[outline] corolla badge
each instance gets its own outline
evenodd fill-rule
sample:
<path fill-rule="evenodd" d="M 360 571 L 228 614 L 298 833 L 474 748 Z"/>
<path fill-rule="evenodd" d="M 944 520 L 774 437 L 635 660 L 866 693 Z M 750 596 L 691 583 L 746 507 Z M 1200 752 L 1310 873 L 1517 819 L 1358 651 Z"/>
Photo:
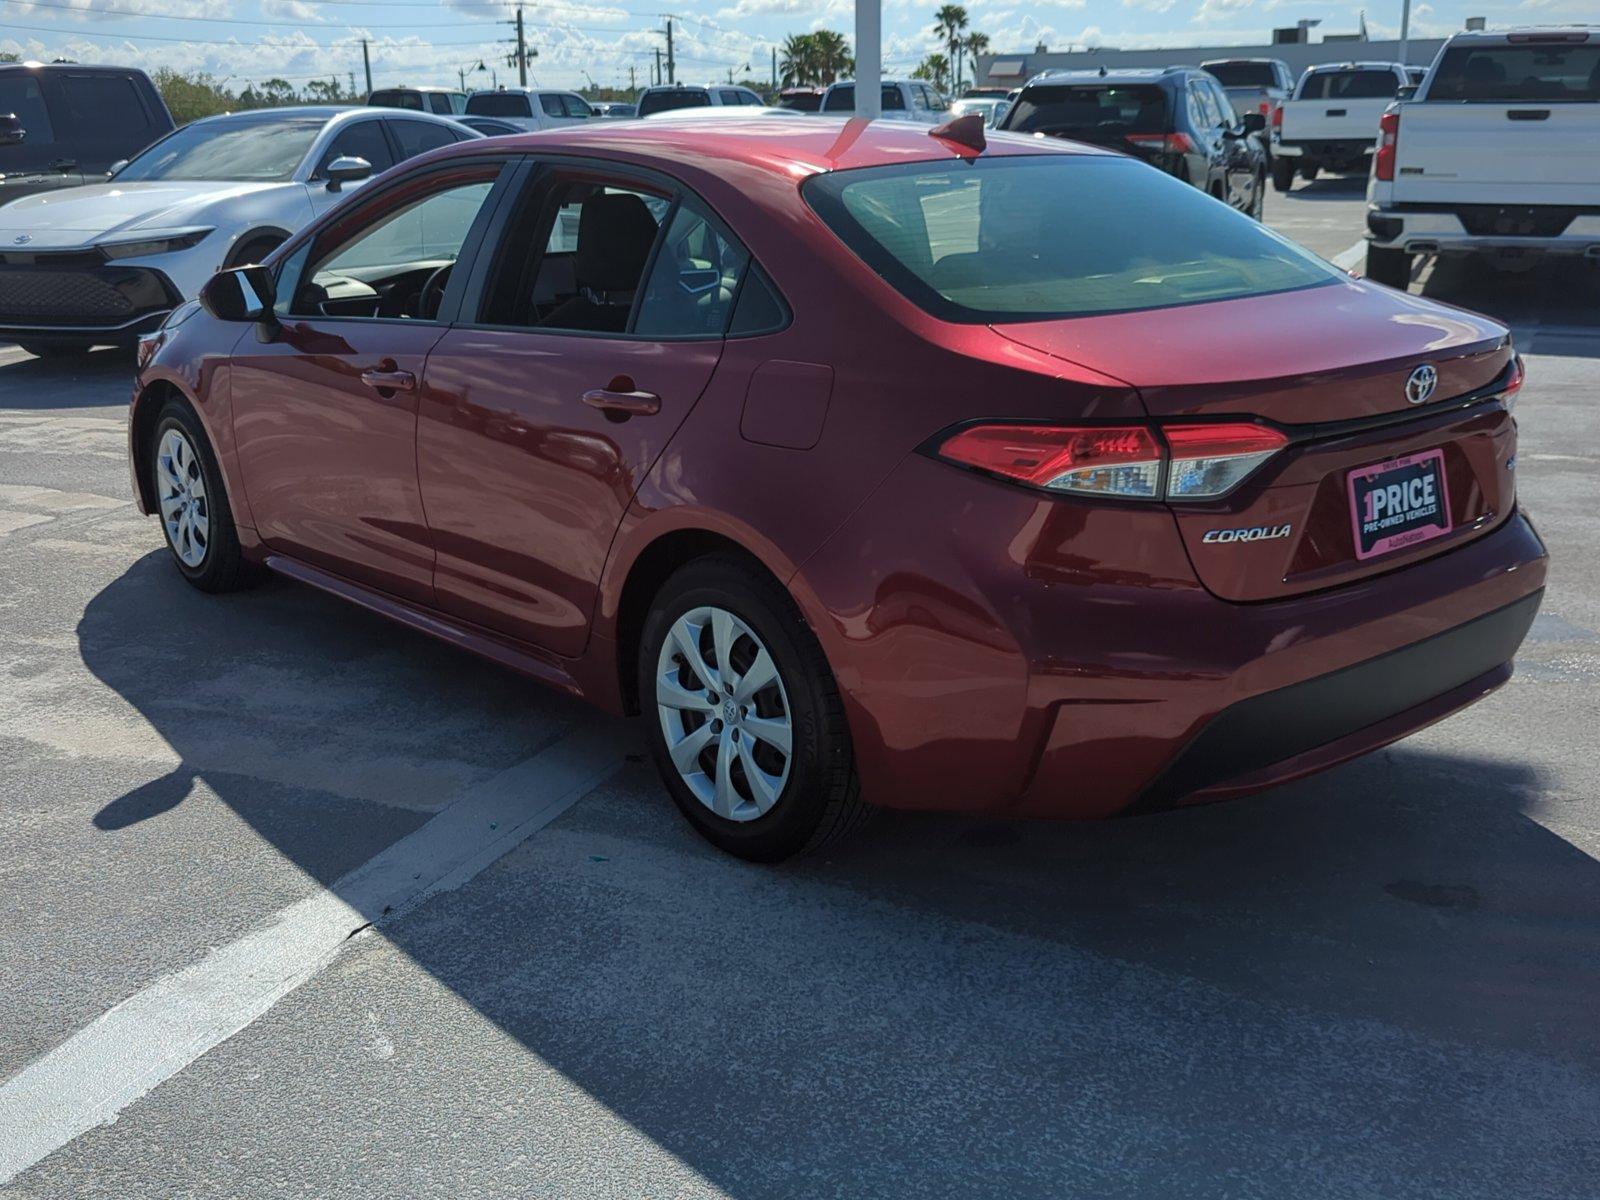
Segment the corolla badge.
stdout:
<path fill-rule="evenodd" d="M 1209 530 L 1203 534 L 1202 541 L 1208 544 L 1246 542 L 1287 538 L 1292 534 L 1292 524 L 1266 525 L 1253 527 Z"/>
<path fill-rule="evenodd" d="M 1423 364 L 1414 369 L 1407 381 L 1405 387 L 1406 398 L 1409 403 L 1415 405 L 1424 403 L 1431 397 L 1437 385 L 1438 377 L 1436 369 L 1430 364 Z"/>
<path fill-rule="evenodd" d="M 31 242 L 33 238 L 31 234 L 24 233 L 16 236 L 13 240 L 15 245 L 25 245 Z"/>

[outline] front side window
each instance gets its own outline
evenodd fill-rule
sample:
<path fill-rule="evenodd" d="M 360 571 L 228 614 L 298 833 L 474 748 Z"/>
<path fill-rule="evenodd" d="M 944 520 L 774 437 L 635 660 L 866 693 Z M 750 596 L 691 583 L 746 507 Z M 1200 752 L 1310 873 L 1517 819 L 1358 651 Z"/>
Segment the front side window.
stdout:
<path fill-rule="evenodd" d="M 0 74 L 0 112 L 16 116 L 25 132 L 25 145 L 49 144 L 55 140 L 48 111 L 38 78 L 30 73 L 18 71 Z"/>
<path fill-rule="evenodd" d="M 1459 44 L 1446 50 L 1440 60 L 1427 96 L 1431 100 L 1525 103 L 1530 102 L 1600 102 L 1600 44 L 1553 42 L 1480 46 Z"/>
<path fill-rule="evenodd" d="M 563 118 L 567 115 L 560 95 L 546 93 L 539 96 L 542 111 L 547 116 L 555 118 Z"/>
<path fill-rule="evenodd" d="M 656 256 L 639 307 L 634 332 L 649 336 L 722 336 L 749 257 L 744 248 L 722 234 L 697 205 L 687 202 L 679 204 Z"/>
<path fill-rule="evenodd" d="M 332 161 L 342 157 L 359 157 L 371 164 L 374 174 L 384 171 L 395 163 L 380 121 L 364 120 L 349 124 L 340 129 L 324 153 L 315 173 L 316 177 L 324 177 Z"/>
<path fill-rule="evenodd" d="M 867 265 L 914 303 L 941 319 L 971 323 L 1040 320 L 1152 309 L 1270 294 L 1335 283 L 1344 278 L 1336 268 L 1232 209 L 1214 203 L 1203 192 L 1138 162 L 1120 157 L 1040 155 L 979 159 L 955 168 L 935 162 L 831 172 L 808 179 L 801 193 L 818 215 Z"/>
<path fill-rule="evenodd" d="M 589 104 L 580 97 L 572 95 L 563 96 L 566 117 L 588 119 L 595 115 Z"/>
<path fill-rule="evenodd" d="M 117 176 L 118 183 L 153 180 L 281 182 L 290 180 L 324 125 L 317 119 L 241 116 L 197 122 L 186 126 L 158 142 L 133 159 Z"/>
<path fill-rule="evenodd" d="M 1396 95 L 1399 85 L 1397 77 L 1390 70 L 1354 70 L 1339 72 L 1326 72 L 1307 76 L 1299 98 L 1317 100 L 1350 100 L 1392 98 Z"/>
<path fill-rule="evenodd" d="M 291 315 L 433 320 L 454 265 L 501 169 L 499 164 L 478 164 L 447 173 L 422 191 L 384 199 L 368 220 L 360 217 L 352 230 L 342 222 L 331 227 L 328 245 L 319 240 L 311 256 L 309 268 L 298 273 L 289 307 Z"/>

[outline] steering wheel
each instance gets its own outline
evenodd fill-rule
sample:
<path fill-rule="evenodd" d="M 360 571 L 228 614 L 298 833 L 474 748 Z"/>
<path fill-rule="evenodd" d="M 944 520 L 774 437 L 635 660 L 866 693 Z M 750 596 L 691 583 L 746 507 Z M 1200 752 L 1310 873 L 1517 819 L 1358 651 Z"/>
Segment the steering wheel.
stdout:
<path fill-rule="evenodd" d="M 449 263 L 433 271 L 424 284 L 419 294 L 417 315 L 419 319 L 429 320 L 436 316 L 443 299 L 443 292 L 448 282 L 454 263 Z"/>

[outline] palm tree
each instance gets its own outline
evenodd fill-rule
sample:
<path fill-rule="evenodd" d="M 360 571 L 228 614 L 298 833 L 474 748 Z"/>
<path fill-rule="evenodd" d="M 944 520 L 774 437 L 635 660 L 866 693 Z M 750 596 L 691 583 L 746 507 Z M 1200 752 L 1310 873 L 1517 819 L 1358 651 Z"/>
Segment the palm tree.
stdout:
<path fill-rule="evenodd" d="M 948 50 L 948 61 L 954 69 L 953 83 L 950 89 L 952 93 L 959 84 L 961 72 L 960 58 L 961 34 L 968 26 L 968 15 L 965 8 L 956 4 L 945 4 L 936 11 L 936 23 L 933 29 L 934 34 L 941 38 Z"/>
<path fill-rule="evenodd" d="M 978 57 L 986 51 L 990 43 L 988 35 L 978 32 L 971 32 L 964 41 L 964 48 L 971 60 L 974 86 L 978 83 L 977 63 Z"/>
<path fill-rule="evenodd" d="M 780 52 L 783 84 L 798 86 L 813 84 L 817 81 L 816 63 L 817 58 L 815 37 L 809 34 L 789 35 L 785 40 Z"/>
<path fill-rule="evenodd" d="M 945 56 L 939 53 L 931 53 L 911 72 L 911 77 L 931 82 L 936 90 L 943 92 L 946 88 L 949 64 Z"/>
<path fill-rule="evenodd" d="M 853 71 L 854 61 L 844 34 L 829 29 L 820 29 L 811 35 L 815 48 L 815 64 L 818 75 L 818 82 L 825 85 L 830 84 L 840 77 Z"/>

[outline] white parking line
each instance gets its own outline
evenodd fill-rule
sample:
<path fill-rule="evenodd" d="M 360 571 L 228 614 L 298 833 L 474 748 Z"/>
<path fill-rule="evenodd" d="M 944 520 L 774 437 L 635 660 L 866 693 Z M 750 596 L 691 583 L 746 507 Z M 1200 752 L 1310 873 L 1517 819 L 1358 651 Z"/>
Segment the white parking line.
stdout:
<path fill-rule="evenodd" d="M 202 962 L 163 977 L 110 1010 L 0 1086 L 0 1185 L 96 1126 L 114 1121 L 122 1110 L 249 1025 L 329 963 L 349 936 L 368 924 L 394 916 L 435 894 L 461 886 L 527 837 L 557 818 L 622 764 L 622 743 L 612 722 L 597 719 L 542 752 L 493 777 L 327 889 L 283 909 L 271 923 L 209 954 Z"/>
<path fill-rule="evenodd" d="M 1366 243 L 1364 238 L 1329 260 L 1340 269 L 1348 271 L 1354 269 L 1364 262 Z"/>

